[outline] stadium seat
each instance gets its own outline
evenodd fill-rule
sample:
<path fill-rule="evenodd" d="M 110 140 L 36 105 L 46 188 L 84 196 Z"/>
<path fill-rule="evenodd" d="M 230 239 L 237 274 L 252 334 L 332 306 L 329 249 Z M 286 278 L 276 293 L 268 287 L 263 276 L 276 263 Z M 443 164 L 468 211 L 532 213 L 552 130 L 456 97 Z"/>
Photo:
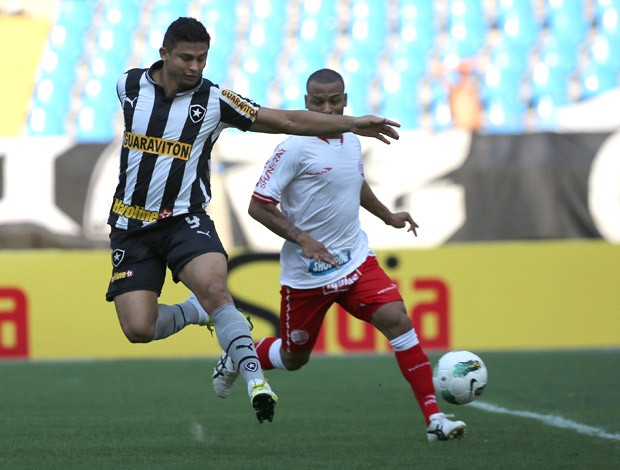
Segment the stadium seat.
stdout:
<path fill-rule="evenodd" d="M 77 142 L 92 143 L 99 143 L 110 142 L 116 137 L 115 120 L 115 115 L 109 114 L 104 114 L 100 112 L 93 106 L 85 105 L 79 110 L 75 124 L 75 138 Z"/>
<path fill-rule="evenodd" d="M 605 67 L 616 70 L 620 69 L 620 47 L 618 47 L 618 40 L 613 38 L 604 33 L 599 33 L 593 37 L 587 46 L 587 61 Z"/>
<path fill-rule="evenodd" d="M 248 41 L 251 46 L 259 48 L 264 52 L 268 51 L 272 55 L 271 60 L 276 60 L 283 47 L 284 39 L 286 35 L 287 19 L 287 4 L 285 0 L 257 0 L 252 3 L 251 14 L 248 31 Z"/>
<path fill-rule="evenodd" d="M 39 80 L 36 86 L 26 125 L 26 130 L 29 135 L 45 136 L 62 135 L 66 132 L 65 119 L 70 107 L 70 95 L 68 86 L 61 86 L 56 82 L 49 78 L 44 78 Z"/>
<path fill-rule="evenodd" d="M 345 114 L 356 115 L 361 115 L 372 114 L 371 104 L 369 100 L 369 86 L 368 82 L 359 80 L 355 77 L 350 76 L 345 72 L 342 73 L 346 85 L 346 89 L 348 97 L 347 102 L 347 107 L 345 110 Z"/>
<path fill-rule="evenodd" d="M 331 54 L 337 49 L 337 45 L 339 32 L 338 30 L 337 3 L 331 0 L 305 0 L 300 4 L 299 19 L 299 27 L 296 36 L 296 43 L 300 50 L 304 50 L 314 63 L 320 59 L 326 61 Z"/>
<path fill-rule="evenodd" d="M 350 9 L 349 14 L 351 19 L 350 23 L 349 36 L 354 43 L 365 48 L 371 54 L 380 52 L 385 46 L 385 42 L 389 35 L 389 24 L 385 2 L 382 0 L 353 0 L 350 5 Z"/>
<path fill-rule="evenodd" d="M 385 95 L 384 99 L 381 104 L 379 111 L 381 116 L 394 120 L 400 123 L 402 130 L 413 130 L 420 127 L 420 119 L 421 111 L 419 101 L 416 99 L 406 100 L 394 95 Z"/>
<path fill-rule="evenodd" d="M 569 81 L 569 77 L 567 73 L 561 69 L 556 67 L 551 67 L 543 62 L 539 62 L 533 67 L 530 78 L 531 98 L 533 106 L 536 107 L 542 99 L 547 103 L 553 106 L 568 104 L 569 100 L 569 93 L 568 89 Z"/>
<path fill-rule="evenodd" d="M 515 95 L 494 95 L 489 97 L 485 104 L 485 124 L 484 128 L 486 133 L 505 133 L 509 134 L 518 133 L 522 133 L 525 129 L 525 120 L 526 106 L 521 98 Z"/>
<path fill-rule="evenodd" d="M 620 86 L 620 75 L 618 71 L 604 66 L 600 64 L 593 63 L 581 70 L 579 77 L 579 81 L 581 89 L 581 99 L 586 99 L 594 97 L 603 92 L 616 88 Z"/>
<path fill-rule="evenodd" d="M 430 112 L 431 116 L 431 125 L 433 130 L 439 131 L 451 128 L 453 124 L 452 121 L 452 117 L 450 109 L 448 90 L 442 84 L 434 83 L 431 86 Z"/>
<path fill-rule="evenodd" d="M 400 40 L 412 44 L 415 50 L 428 52 L 434 47 L 437 33 L 437 19 L 433 5 L 433 3 L 426 0 L 400 0 L 398 3 L 398 9 L 396 31 Z"/>
<path fill-rule="evenodd" d="M 450 0 L 449 5 L 449 10 L 447 16 L 447 31 L 450 39 L 448 47 L 461 58 L 466 57 L 474 57 L 478 56 L 485 42 L 488 31 L 488 20 L 480 0 Z"/>
<path fill-rule="evenodd" d="M 96 6 L 96 2 L 80 0 L 60 0 L 59 2 L 57 15 L 54 20 L 54 24 L 64 26 L 69 30 L 74 31 L 79 34 L 87 32 L 92 24 Z"/>
<path fill-rule="evenodd" d="M 427 73 L 430 61 L 430 59 L 424 51 L 419 51 L 414 43 L 407 41 L 401 40 L 391 47 L 387 59 L 389 67 L 398 73 L 411 77 L 419 78 Z"/>
<path fill-rule="evenodd" d="M 517 72 L 510 69 L 501 68 L 491 64 L 485 70 L 481 85 L 481 95 L 484 101 L 496 96 L 520 96 L 520 92 L 522 79 L 522 75 Z"/>
<path fill-rule="evenodd" d="M 513 43 L 522 47 L 526 50 L 532 47 L 536 42 L 539 37 L 541 29 L 541 21 L 534 6 L 534 0 L 499 0 L 497 3 L 497 9 L 496 20 L 497 26 L 506 41 Z"/>
<path fill-rule="evenodd" d="M 528 66 L 529 60 L 529 56 L 527 49 L 515 42 L 502 37 L 491 47 L 489 56 L 490 64 L 497 68 L 502 70 L 506 73 L 515 74 L 520 76 L 524 73 Z"/>
<path fill-rule="evenodd" d="M 567 74 L 574 72 L 578 65 L 579 55 L 580 51 L 572 45 L 561 41 L 555 36 L 549 36 L 542 40 L 539 47 L 539 60 L 543 62 L 550 68 L 556 68 Z"/>
<path fill-rule="evenodd" d="M 607 36 L 615 38 L 616 42 L 620 36 L 620 0 L 597 0 L 595 8 L 595 24 L 599 31 L 605 33 Z"/>
<path fill-rule="evenodd" d="M 589 30 L 589 26 L 587 16 L 584 7 L 583 0 L 547 0 L 546 7 L 549 32 L 559 41 L 566 44 L 570 44 L 576 47 L 580 45 L 585 38 Z"/>
<path fill-rule="evenodd" d="M 339 70 L 346 74 L 354 80 L 360 80 L 369 81 L 377 74 L 378 65 L 377 56 L 374 54 L 369 54 L 367 49 L 362 45 L 355 43 L 343 51 L 339 58 Z"/>

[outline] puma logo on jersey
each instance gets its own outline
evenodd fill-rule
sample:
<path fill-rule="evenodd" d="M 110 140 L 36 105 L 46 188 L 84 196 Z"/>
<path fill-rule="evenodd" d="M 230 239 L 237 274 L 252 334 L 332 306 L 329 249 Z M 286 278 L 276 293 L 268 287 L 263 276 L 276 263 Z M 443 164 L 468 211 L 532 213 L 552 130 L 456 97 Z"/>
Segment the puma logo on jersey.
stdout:
<path fill-rule="evenodd" d="M 131 99 L 129 97 L 125 97 L 123 104 L 128 103 L 129 103 L 130 107 L 134 109 L 135 103 L 138 97 Z"/>

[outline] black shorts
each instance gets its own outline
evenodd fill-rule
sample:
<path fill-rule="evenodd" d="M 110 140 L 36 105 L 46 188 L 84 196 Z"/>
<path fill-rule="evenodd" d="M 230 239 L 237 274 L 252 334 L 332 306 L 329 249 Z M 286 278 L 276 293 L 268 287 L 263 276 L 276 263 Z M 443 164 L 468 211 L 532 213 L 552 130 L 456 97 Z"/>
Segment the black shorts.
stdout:
<path fill-rule="evenodd" d="M 174 282 L 178 282 L 178 272 L 187 263 L 201 254 L 215 252 L 227 255 L 216 231 L 213 221 L 204 213 L 193 213 L 162 220 L 142 230 L 126 231 L 113 228 L 110 235 L 110 244 L 112 252 L 112 275 L 106 296 L 106 301 L 112 301 L 116 295 L 126 292 L 140 290 L 151 290 L 160 295 L 165 279 L 167 265 L 171 270 Z"/>

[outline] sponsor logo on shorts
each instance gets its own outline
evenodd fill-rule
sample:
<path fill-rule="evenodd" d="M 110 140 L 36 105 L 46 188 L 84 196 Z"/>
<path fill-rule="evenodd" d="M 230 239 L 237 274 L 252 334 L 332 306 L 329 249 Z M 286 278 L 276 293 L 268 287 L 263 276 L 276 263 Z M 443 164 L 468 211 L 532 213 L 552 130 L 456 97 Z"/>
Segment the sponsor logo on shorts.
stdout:
<path fill-rule="evenodd" d="M 290 335 L 291 340 L 293 343 L 298 345 L 302 345 L 308 342 L 310 336 L 308 332 L 304 330 L 293 330 Z"/>
<path fill-rule="evenodd" d="M 336 281 L 323 286 L 323 293 L 326 294 L 345 291 L 358 280 L 362 276 L 361 271 L 357 270 L 352 273 Z"/>
<path fill-rule="evenodd" d="M 321 261 L 317 261 L 313 260 L 309 262 L 308 272 L 313 276 L 320 276 L 335 271 L 337 268 L 328 263 Z M 351 252 L 349 251 L 336 254 L 334 256 L 336 263 L 339 267 L 344 265 L 348 263 L 351 259 Z"/>
<path fill-rule="evenodd" d="M 168 208 L 167 208 L 165 209 L 164 209 L 159 212 L 158 219 L 164 219 L 173 216 L 173 212 L 172 209 Z"/>
<path fill-rule="evenodd" d="M 110 282 L 113 283 L 117 281 L 132 277 L 133 275 L 133 270 L 126 270 L 128 271 L 121 272 L 117 272 L 113 273 Z"/>
<path fill-rule="evenodd" d="M 123 260 L 124 259 L 125 251 L 121 249 L 114 249 L 112 253 L 112 262 L 115 267 L 118 267 Z"/>

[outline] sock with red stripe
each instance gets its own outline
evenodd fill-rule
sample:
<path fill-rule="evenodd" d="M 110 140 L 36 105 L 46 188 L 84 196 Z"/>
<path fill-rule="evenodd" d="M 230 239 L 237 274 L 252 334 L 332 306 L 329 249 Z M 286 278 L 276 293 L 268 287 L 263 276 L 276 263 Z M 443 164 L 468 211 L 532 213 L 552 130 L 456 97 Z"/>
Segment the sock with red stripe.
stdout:
<path fill-rule="evenodd" d="M 263 370 L 280 369 L 287 370 L 283 363 L 280 354 L 280 349 L 282 342 L 280 338 L 273 337 L 269 337 L 263 339 L 254 345 L 262 368 Z"/>

